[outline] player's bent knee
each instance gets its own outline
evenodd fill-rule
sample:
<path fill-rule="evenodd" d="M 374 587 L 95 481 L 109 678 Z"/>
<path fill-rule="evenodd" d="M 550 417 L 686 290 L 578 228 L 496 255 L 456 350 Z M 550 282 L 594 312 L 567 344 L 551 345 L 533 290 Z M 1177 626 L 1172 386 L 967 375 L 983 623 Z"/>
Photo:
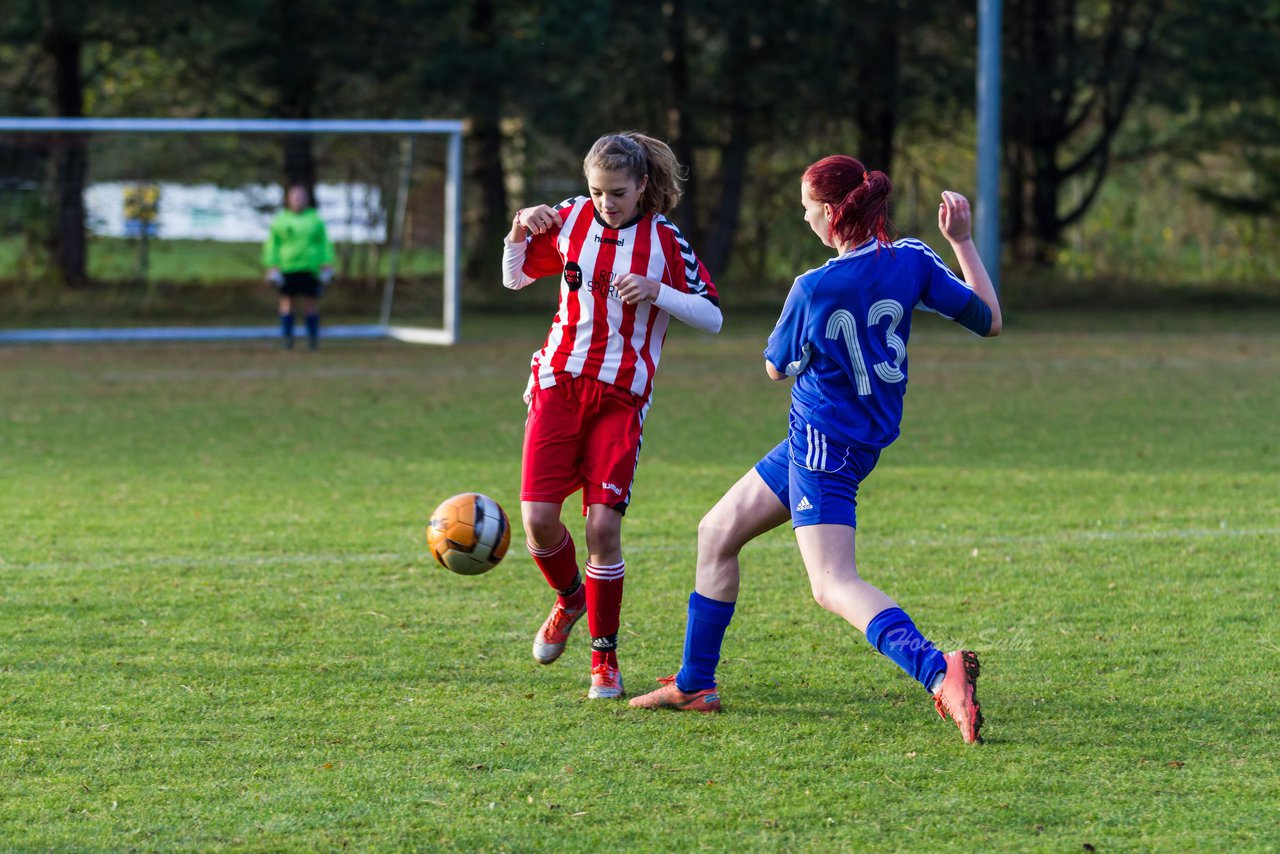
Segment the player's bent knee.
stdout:
<path fill-rule="evenodd" d="M 811 592 L 816 603 L 825 610 L 833 611 L 834 601 L 832 595 L 833 592 L 828 584 L 822 583 L 811 583 Z"/>
<path fill-rule="evenodd" d="M 540 513 L 523 514 L 523 521 L 529 546 L 533 548 L 542 549 L 551 548 L 557 545 L 563 538 L 563 527 L 558 516 Z"/>
<path fill-rule="evenodd" d="M 719 514 L 713 509 L 700 520 L 697 533 L 699 550 L 718 555 L 732 555 L 740 551 L 743 544 L 735 533 L 732 519 L 725 514 Z"/>

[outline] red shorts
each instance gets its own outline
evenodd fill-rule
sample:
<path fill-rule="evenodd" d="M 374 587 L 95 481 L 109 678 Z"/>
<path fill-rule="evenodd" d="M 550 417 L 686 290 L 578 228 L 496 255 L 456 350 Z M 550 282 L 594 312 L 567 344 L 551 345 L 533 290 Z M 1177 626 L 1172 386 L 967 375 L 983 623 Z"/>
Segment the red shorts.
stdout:
<path fill-rule="evenodd" d="M 642 399 L 628 390 L 587 377 L 558 377 L 556 386 L 533 389 L 523 446 L 522 501 L 560 503 L 579 489 L 583 489 L 583 515 L 590 504 L 605 504 L 623 514 L 627 508 L 639 453 L 645 405 Z"/>

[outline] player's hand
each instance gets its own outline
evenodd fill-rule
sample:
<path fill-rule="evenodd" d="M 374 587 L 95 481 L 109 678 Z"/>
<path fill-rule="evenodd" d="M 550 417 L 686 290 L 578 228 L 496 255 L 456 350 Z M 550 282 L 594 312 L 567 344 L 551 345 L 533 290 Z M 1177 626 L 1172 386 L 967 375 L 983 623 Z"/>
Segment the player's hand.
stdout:
<path fill-rule="evenodd" d="M 962 243 L 971 237 L 972 225 L 969 201 L 961 194 L 949 190 L 942 192 L 938 215 L 938 221 L 940 230 L 949 242 L 953 244 Z"/>
<path fill-rule="evenodd" d="M 618 279 L 616 283 L 620 298 L 627 304 L 638 304 L 642 302 L 655 302 L 662 286 L 661 282 L 632 273 L 628 273 Z"/>
<path fill-rule="evenodd" d="M 265 281 L 270 285 L 276 288 L 280 288 L 284 282 L 284 278 L 278 267 L 272 267 L 267 270 L 265 274 Z"/>
<path fill-rule="evenodd" d="M 534 234 L 543 234 L 562 225 L 561 217 L 555 210 L 546 205 L 539 205 L 534 207 L 523 209 L 516 214 L 515 224 Z"/>
<path fill-rule="evenodd" d="M 318 280 L 322 286 L 328 286 L 333 280 L 335 275 L 332 266 L 326 265 L 321 268 L 318 276 Z"/>

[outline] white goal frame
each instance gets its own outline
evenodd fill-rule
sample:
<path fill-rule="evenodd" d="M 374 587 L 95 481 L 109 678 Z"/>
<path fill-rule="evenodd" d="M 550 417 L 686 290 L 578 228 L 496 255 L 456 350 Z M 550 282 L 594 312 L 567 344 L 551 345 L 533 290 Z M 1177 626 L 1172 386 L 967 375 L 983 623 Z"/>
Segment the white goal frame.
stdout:
<path fill-rule="evenodd" d="M 396 214 L 393 221 L 388 273 L 384 287 L 378 324 L 327 326 L 323 334 L 330 338 L 390 338 L 408 343 L 454 345 L 459 339 L 462 149 L 463 122 L 459 120 L 341 120 L 50 118 L 0 117 L 0 133 L 109 133 L 261 134 L 298 133 L 399 135 L 405 138 Z M 412 140 L 419 135 L 446 135 L 448 139 L 445 179 L 444 274 L 442 322 L 440 328 L 399 326 L 390 323 L 399 250 L 403 234 L 404 208 L 409 183 Z M 277 326 L 203 327 L 162 327 L 33 329 L 0 330 L 0 344 L 50 342 L 237 340 L 278 337 Z"/>

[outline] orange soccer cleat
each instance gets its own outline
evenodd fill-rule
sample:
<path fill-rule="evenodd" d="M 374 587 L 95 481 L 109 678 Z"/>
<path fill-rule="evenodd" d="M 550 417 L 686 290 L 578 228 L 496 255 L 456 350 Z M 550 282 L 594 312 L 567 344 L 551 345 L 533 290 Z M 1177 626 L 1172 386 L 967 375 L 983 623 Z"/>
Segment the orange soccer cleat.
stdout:
<path fill-rule="evenodd" d="M 949 715 L 958 727 L 965 742 L 969 743 L 982 742 L 980 731 L 983 724 L 983 716 L 976 695 L 976 683 L 980 670 L 980 664 L 976 653 L 968 650 L 957 650 L 944 656 L 948 666 L 940 689 L 934 697 L 935 708 L 944 720 Z"/>
<path fill-rule="evenodd" d="M 533 657 L 541 664 L 550 664 L 561 656 L 570 633 L 576 623 L 586 612 L 586 606 L 576 609 L 566 609 L 558 599 L 550 614 L 535 636 L 532 648 Z"/>
<path fill-rule="evenodd" d="M 680 690 L 675 683 L 676 676 L 658 678 L 663 687 L 630 700 L 628 705 L 638 708 L 654 709 L 667 708 L 679 711 L 694 711 L 706 713 L 719 712 L 722 708 L 716 687 L 687 693 Z"/>

